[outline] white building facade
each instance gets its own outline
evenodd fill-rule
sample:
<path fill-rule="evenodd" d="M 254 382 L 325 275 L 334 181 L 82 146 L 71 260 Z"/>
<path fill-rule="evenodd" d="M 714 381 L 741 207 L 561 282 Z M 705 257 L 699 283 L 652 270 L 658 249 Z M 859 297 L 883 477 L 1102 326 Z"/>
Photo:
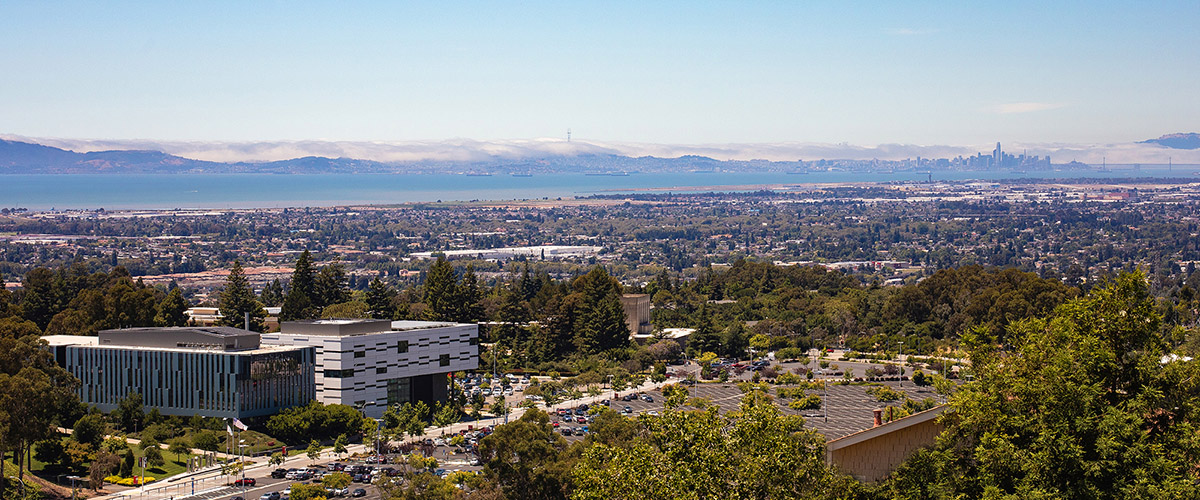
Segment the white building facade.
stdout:
<path fill-rule="evenodd" d="M 478 325 L 440 322 L 400 321 L 352 319 L 324 319 L 281 323 L 281 332 L 262 334 L 262 343 L 271 345 L 308 346 L 315 348 L 315 375 L 316 399 L 327 404 L 343 404 L 360 408 L 367 417 L 380 418 L 389 406 L 409 402 L 424 401 L 430 405 L 446 399 L 448 391 L 448 377 L 452 372 L 477 369 L 479 356 Z"/>

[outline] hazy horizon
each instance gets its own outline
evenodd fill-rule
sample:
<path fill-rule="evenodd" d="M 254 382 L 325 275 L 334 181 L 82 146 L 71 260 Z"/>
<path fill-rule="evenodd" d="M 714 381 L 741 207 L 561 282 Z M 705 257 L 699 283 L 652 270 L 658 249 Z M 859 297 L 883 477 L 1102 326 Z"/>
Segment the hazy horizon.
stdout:
<path fill-rule="evenodd" d="M 747 144 L 965 145 L 989 151 L 997 140 L 1006 144 L 1118 144 L 1199 129 L 1200 98 L 1193 88 L 1200 75 L 1199 2 L 1068 4 L 1022 1 L 992 4 L 884 3 L 879 4 L 612 2 L 603 5 L 539 2 L 516 5 L 484 3 L 424 4 L 382 2 L 336 5 L 308 2 L 268 3 L 57 3 L 14 1 L 0 4 L 0 41 L 12 49 L 0 53 L 0 132 L 44 138 L 146 138 L 162 142 L 240 143 L 314 139 L 351 143 L 427 143 L 465 136 L 496 144 L 516 138 L 564 138 L 569 128 L 577 141 L 600 145 L 716 145 Z"/>

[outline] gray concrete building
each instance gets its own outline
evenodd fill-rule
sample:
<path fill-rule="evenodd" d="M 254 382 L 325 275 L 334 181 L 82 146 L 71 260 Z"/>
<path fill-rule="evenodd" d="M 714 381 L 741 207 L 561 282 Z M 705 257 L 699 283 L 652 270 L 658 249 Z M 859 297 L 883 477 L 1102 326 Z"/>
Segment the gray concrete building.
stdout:
<path fill-rule="evenodd" d="M 170 328 L 136 328 L 100 331 L 98 336 L 45 336 L 58 363 L 82 381 L 77 393 L 82 401 L 107 412 L 115 409 L 120 401 L 131 393 L 141 394 L 146 410 L 155 409 L 166 415 L 246 418 L 273 414 L 290 407 L 304 405 L 315 398 L 314 370 L 316 353 L 312 347 L 296 346 L 261 345 L 259 333 L 228 327 L 174 327 Z"/>
<path fill-rule="evenodd" d="M 360 319 L 321 319 L 316 320 L 282 322 L 280 332 L 261 335 L 263 343 L 271 345 L 314 347 L 316 355 L 315 383 L 317 400 L 327 404 L 345 404 L 361 409 L 367 417 L 380 418 L 388 406 L 421 400 L 431 405 L 447 399 L 449 373 L 478 368 L 478 325 L 443 322 L 399 321 Z"/>

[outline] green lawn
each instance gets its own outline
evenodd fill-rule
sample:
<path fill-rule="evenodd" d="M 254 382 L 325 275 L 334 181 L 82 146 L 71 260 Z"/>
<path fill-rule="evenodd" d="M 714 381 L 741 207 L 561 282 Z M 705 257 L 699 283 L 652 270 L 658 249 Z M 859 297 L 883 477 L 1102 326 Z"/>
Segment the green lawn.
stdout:
<path fill-rule="evenodd" d="M 160 480 L 175 475 L 186 472 L 186 462 L 191 455 L 181 455 L 178 462 L 175 455 L 162 449 L 162 453 L 165 463 L 161 466 L 147 466 L 146 474 Z M 72 470 L 58 464 L 46 464 L 30 456 L 29 471 L 49 481 L 56 481 L 58 475 L 87 475 L 86 464 L 82 470 Z M 135 459 L 145 455 L 142 449 L 133 449 Z M 5 464 L 15 470 L 15 465 L 8 459 Z M 135 474 L 141 474 L 140 470 L 135 464 Z M 63 437 L 64 441 L 69 438 Z"/>

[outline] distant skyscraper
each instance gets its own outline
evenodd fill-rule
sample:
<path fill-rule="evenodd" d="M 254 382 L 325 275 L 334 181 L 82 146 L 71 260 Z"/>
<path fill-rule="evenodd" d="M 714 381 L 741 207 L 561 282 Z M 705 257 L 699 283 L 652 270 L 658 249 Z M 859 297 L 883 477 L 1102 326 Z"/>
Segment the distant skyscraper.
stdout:
<path fill-rule="evenodd" d="M 1002 167 L 1003 154 L 1002 152 L 1001 145 L 998 141 L 995 149 L 993 152 L 993 167 L 998 169 Z"/>

